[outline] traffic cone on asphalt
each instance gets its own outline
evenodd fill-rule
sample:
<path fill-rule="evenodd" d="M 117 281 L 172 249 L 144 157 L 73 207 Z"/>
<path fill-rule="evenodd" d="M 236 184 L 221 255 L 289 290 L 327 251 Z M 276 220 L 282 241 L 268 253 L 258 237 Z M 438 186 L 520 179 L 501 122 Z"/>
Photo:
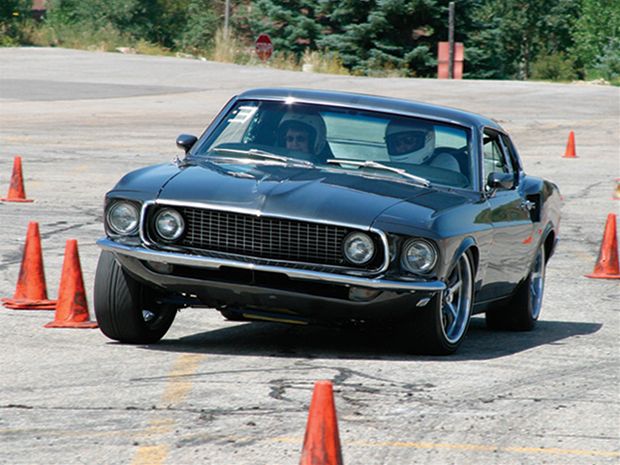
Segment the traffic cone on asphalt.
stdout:
<path fill-rule="evenodd" d="M 38 222 L 29 222 L 22 260 L 15 292 L 12 298 L 5 298 L 1 299 L 4 306 L 11 309 L 22 310 L 55 310 L 56 301 L 48 300 L 45 279 L 41 247 L 41 243 Z"/>
<path fill-rule="evenodd" d="M 564 156 L 562 157 L 567 158 L 576 158 L 575 142 L 575 138 L 574 131 L 571 130 L 569 134 L 567 145 Z"/>
<path fill-rule="evenodd" d="M 328 381 L 316 381 L 309 412 L 300 465 L 339 465 L 343 464 L 333 393 L 332 383 Z"/>
<path fill-rule="evenodd" d="M 45 325 L 46 328 L 97 328 L 97 323 L 89 320 L 89 314 L 76 240 L 72 239 L 66 241 L 66 246 L 62 272 L 54 321 Z"/>
<path fill-rule="evenodd" d="M 618 254 L 618 244 L 616 230 L 616 215 L 610 213 L 607 218 L 605 229 L 597 262 L 592 273 L 585 277 L 604 279 L 620 279 L 620 270 Z"/>
<path fill-rule="evenodd" d="M 26 196 L 24 188 L 22 170 L 22 164 L 20 156 L 15 156 L 14 159 L 13 170 L 10 183 L 8 194 L 6 198 L 0 198 L 1 201 L 12 202 L 33 202 L 33 200 L 26 199 Z"/>

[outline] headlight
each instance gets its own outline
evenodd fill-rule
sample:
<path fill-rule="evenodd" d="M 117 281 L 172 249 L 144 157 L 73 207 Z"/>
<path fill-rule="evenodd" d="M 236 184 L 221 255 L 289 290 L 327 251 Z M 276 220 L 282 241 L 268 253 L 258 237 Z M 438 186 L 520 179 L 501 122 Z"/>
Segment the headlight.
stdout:
<path fill-rule="evenodd" d="M 347 236 L 344 241 L 344 253 L 347 259 L 353 263 L 359 265 L 369 262 L 373 256 L 375 251 L 375 247 L 373 241 L 367 234 L 356 232 L 357 233 L 352 233 Z"/>
<path fill-rule="evenodd" d="M 184 231 L 184 220 L 180 213 L 175 210 L 167 208 L 158 212 L 155 218 L 155 228 L 158 234 L 164 239 L 169 241 L 173 241 L 179 238 Z"/>
<path fill-rule="evenodd" d="M 423 274 L 431 271 L 437 262 L 437 253 L 435 247 L 430 243 L 424 240 L 418 239 L 410 239 L 404 243 L 401 256 L 401 265 L 407 270 L 414 273 L 419 273 Z"/>
<path fill-rule="evenodd" d="M 129 235 L 133 234 L 137 231 L 139 222 L 140 214 L 137 206 L 131 202 L 123 201 L 117 201 L 108 209 L 107 216 L 107 223 L 110 229 L 115 233 L 121 235 Z"/>

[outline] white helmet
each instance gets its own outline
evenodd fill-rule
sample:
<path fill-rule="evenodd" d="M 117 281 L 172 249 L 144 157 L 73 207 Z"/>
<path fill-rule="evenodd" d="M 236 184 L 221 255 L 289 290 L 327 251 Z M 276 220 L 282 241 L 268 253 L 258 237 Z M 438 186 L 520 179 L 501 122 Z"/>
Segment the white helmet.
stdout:
<path fill-rule="evenodd" d="M 385 137 L 388 153 L 393 161 L 418 164 L 424 162 L 433 154 L 435 147 L 435 132 L 432 124 L 419 120 L 410 122 L 405 122 L 401 120 L 391 120 L 387 126 Z"/>
<path fill-rule="evenodd" d="M 283 117 L 280 122 L 278 129 L 278 144 L 285 147 L 284 138 L 288 129 L 291 128 L 303 129 L 309 133 L 309 146 L 314 154 L 321 154 L 326 144 L 326 127 L 323 118 L 317 113 L 312 113 L 289 111 Z"/>

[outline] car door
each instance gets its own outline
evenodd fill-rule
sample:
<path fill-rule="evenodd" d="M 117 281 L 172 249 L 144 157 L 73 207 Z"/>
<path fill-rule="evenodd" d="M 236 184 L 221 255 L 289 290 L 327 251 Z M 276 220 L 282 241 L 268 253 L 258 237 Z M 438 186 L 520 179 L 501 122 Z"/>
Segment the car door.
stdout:
<path fill-rule="evenodd" d="M 526 274 L 532 259 L 534 246 L 533 233 L 534 226 L 529 212 L 530 204 L 526 201 L 519 163 L 514 153 L 504 140 L 505 136 L 490 129 L 485 129 L 483 143 L 483 167 L 484 181 L 492 171 L 512 175 L 515 184 L 509 188 L 490 189 L 486 186 L 488 203 L 493 231 L 493 238 L 486 275 L 485 284 L 479 295 L 480 300 L 494 299 L 511 293 Z"/>

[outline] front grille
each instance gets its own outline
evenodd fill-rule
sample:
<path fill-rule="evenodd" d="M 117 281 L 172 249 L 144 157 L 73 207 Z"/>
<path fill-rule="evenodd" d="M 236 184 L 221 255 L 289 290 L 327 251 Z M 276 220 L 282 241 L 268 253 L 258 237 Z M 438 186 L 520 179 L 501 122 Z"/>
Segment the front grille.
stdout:
<path fill-rule="evenodd" d="M 337 266 L 344 266 L 365 269 L 374 269 L 380 266 L 383 259 L 382 244 L 377 235 L 372 235 L 375 245 L 375 257 L 368 263 L 362 266 L 355 266 L 347 262 L 343 256 L 342 250 L 343 240 L 353 229 L 345 227 L 278 218 L 257 216 L 239 213 L 190 207 L 178 207 L 186 222 L 186 231 L 181 240 L 173 245 L 201 251 L 218 252 L 275 260 Z"/>

